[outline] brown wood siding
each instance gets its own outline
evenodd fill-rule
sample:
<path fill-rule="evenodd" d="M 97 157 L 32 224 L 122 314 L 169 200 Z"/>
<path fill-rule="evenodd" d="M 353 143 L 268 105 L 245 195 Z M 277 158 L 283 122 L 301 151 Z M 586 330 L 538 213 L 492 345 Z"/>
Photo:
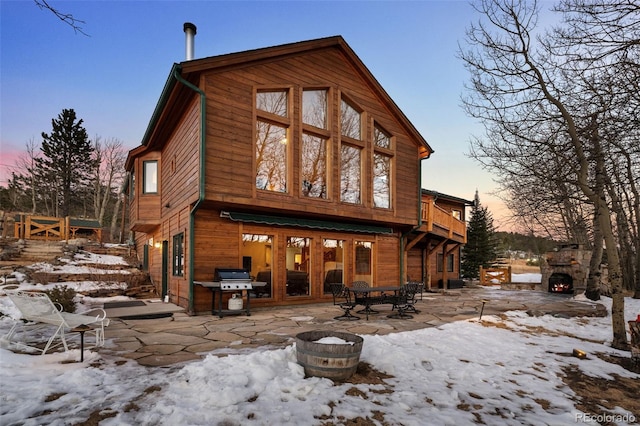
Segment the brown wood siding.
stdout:
<path fill-rule="evenodd" d="M 342 280 L 348 284 L 354 280 L 355 272 L 350 266 L 353 262 L 353 249 L 355 241 L 371 241 L 374 246 L 374 285 L 399 285 L 399 238 L 397 234 L 390 236 L 373 236 L 322 230 L 299 229 L 235 222 L 221 218 L 219 210 L 199 210 L 196 215 L 194 264 L 195 268 L 194 281 L 212 281 L 215 268 L 220 267 L 242 268 L 242 234 L 246 233 L 272 236 L 272 263 L 267 266 L 256 262 L 254 274 L 261 270 L 268 269 L 272 271 L 272 283 L 273 297 L 267 298 L 252 299 L 251 306 L 276 306 L 294 303 L 298 304 L 324 302 L 331 302 L 332 296 L 323 292 L 324 277 L 322 240 L 327 238 L 345 241 L 344 275 Z M 306 296 L 287 297 L 285 288 L 286 276 L 285 262 L 287 237 L 304 237 L 311 238 L 311 268 L 309 277 L 311 286 L 311 294 Z M 197 313 L 211 312 L 211 291 L 196 285 L 194 308 Z M 181 307 L 188 305 L 180 299 Z M 225 295 L 225 306 L 228 295 Z"/>
<path fill-rule="evenodd" d="M 391 285 L 396 285 L 400 284 L 399 254 L 399 241 L 397 237 L 379 236 L 376 241 L 376 255 L 377 273 L 375 277 L 376 283 L 374 284 L 378 286 Z"/>
<path fill-rule="evenodd" d="M 280 209 L 282 214 L 303 212 L 314 215 L 331 215 L 338 217 L 408 225 L 417 223 L 419 174 L 418 146 L 390 112 L 383 100 L 378 98 L 363 78 L 356 71 L 337 48 L 314 51 L 298 56 L 246 66 L 206 73 L 204 78 L 207 97 L 207 128 L 206 199 L 263 209 Z M 331 110 L 333 114 L 330 121 L 335 131 L 338 127 L 339 97 L 342 92 L 365 111 L 364 118 L 365 135 L 371 136 L 373 119 L 395 137 L 395 154 L 393 162 L 393 180 L 395 191 L 392 197 L 393 209 L 373 209 L 371 194 L 371 166 L 373 151 L 369 140 L 363 154 L 364 170 L 363 181 L 366 185 L 363 192 L 364 206 L 339 202 L 339 139 L 331 138 L 330 191 L 328 200 L 309 199 L 300 195 L 298 149 L 300 132 L 298 108 L 291 112 L 293 139 L 295 146 L 292 179 L 288 182 L 289 194 L 281 194 L 255 190 L 253 138 L 254 133 L 253 90 L 261 87 L 294 87 L 289 96 L 298 96 L 303 87 L 323 87 L 332 88 Z"/>
<path fill-rule="evenodd" d="M 199 184 L 199 160 L 200 130 L 199 126 L 200 114 L 199 99 L 195 96 L 186 109 L 177 127 L 170 137 L 162 153 L 162 168 L 160 169 L 162 186 L 162 204 L 163 216 L 176 214 L 173 210 L 196 200 L 198 196 Z"/>
<path fill-rule="evenodd" d="M 154 151 L 145 154 L 137 159 L 136 164 L 136 196 L 134 200 L 135 208 L 137 212 L 136 218 L 136 222 L 159 224 L 161 214 L 161 210 L 160 206 L 161 200 L 162 182 L 158 178 L 158 192 L 154 194 L 143 194 L 144 172 L 143 167 L 144 161 L 158 161 L 158 172 L 159 174 L 162 166 L 161 156 L 160 152 Z"/>
<path fill-rule="evenodd" d="M 407 281 L 416 281 L 423 282 L 422 259 L 422 250 L 418 248 L 410 250 L 407 254 L 406 277 Z"/>

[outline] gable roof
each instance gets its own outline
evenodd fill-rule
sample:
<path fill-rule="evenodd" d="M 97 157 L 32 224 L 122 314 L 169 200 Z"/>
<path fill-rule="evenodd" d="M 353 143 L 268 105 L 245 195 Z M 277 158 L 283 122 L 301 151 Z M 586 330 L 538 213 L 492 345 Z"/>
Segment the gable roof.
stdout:
<path fill-rule="evenodd" d="M 389 107 L 391 112 L 395 117 L 406 129 L 409 135 L 420 144 L 420 158 L 428 158 L 434 151 L 364 64 L 341 36 L 322 38 L 274 46 L 186 61 L 173 65 L 142 140 L 140 144 L 147 147 L 163 118 L 167 118 L 166 109 L 180 98 L 179 92 L 186 93 L 186 88 L 177 82 L 176 73 L 189 82 L 197 86 L 200 73 L 222 68 L 249 64 L 297 55 L 310 51 L 331 48 L 338 48 L 347 60 L 368 85 Z M 189 91 L 188 96 L 193 96 L 193 92 Z M 132 150 L 129 155 L 136 155 Z"/>
<path fill-rule="evenodd" d="M 422 191 L 422 195 L 429 195 L 436 199 L 440 198 L 448 201 L 462 204 L 471 206 L 475 202 L 460 198 L 455 196 L 449 195 L 432 190 L 424 189 L 423 187 Z"/>

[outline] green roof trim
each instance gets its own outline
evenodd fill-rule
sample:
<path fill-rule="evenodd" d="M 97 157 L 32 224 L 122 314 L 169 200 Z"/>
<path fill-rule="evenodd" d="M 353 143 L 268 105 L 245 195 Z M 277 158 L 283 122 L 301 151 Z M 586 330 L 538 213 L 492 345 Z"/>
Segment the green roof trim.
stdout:
<path fill-rule="evenodd" d="M 70 221 L 70 226 L 74 227 L 85 228 L 101 228 L 100 222 L 98 220 L 86 219 L 70 218 L 69 223 Z"/>
<path fill-rule="evenodd" d="M 245 222 L 279 226 L 288 226 L 338 231 L 362 233 L 375 234 L 391 234 L 394 232 L 392 228 L 370 225 L 348 223 L 298 218 L 234 212 L 226 212 L 222 211 L 220 216 L 234 221 Z"/>

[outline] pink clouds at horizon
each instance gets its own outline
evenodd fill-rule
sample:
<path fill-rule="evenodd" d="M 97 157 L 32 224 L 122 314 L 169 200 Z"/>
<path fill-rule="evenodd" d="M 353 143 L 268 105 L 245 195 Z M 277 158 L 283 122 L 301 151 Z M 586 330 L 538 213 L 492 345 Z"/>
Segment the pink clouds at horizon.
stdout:
<path fill-rule="evenodd" d="M 18 163 L 20 159 L 24 154 L 24 148 L 21 149 L 3 142 L 0 145 L 0 186 L 6 187 L 12 172 L 19 172 L 19 167 Z"/>

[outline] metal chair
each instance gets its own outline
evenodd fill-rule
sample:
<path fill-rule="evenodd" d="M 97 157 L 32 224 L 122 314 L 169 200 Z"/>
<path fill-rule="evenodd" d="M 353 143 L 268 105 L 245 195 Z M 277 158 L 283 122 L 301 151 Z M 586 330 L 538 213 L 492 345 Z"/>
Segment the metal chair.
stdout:
<path fill-rule="evenodd" d="M 351 295 L 349 290 L 344 284 L 340 283 L 331 283 L 330 286 L 333 297 L 333 301 L 334 305 L 338 306 L 344 310 L 344 314 L 340 316 L 334 317 L 334 319 L 339 320 L 343 320 L 350 321 L 359 320 L 360 317 L 352 315 L 350 311 L 356 306 L 356 303 L 351 300 Z"/>
<path fill-rule="evenodd" d="M 424 283 L 420 282 L 407 282 L 405 285 L 408 297 L 407 302 L 407 311 L 417 314 L 421 312 L 414 307 L 417 301 L 417 295 L 423 293 Z"/>
<path fill-rule="evenodd" d="M 409 301 L 416 295 L 411 295 L 406 285 L 400 287 L 400 289 L 397 293 L 397 295 L 393 297 L 393 309 L 398 311 L 387 316 L 388 318 L 399 319 L 411 319 L 414 317 L 406 313 L 407 311 L 411 309 L 412 305 Z"/>

